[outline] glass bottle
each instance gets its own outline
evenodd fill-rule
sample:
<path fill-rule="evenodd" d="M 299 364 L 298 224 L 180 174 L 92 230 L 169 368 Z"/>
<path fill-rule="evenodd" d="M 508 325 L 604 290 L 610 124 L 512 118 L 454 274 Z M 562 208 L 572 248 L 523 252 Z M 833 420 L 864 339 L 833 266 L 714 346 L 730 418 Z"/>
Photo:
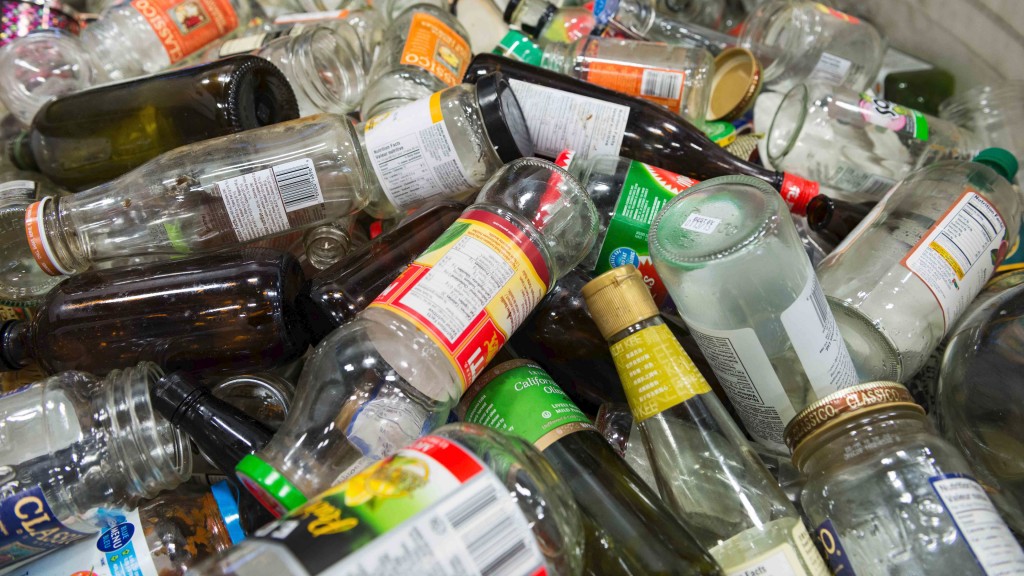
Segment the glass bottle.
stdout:
<path fill-rule="evenodd" d="M 948 161 L 913 172 L 880 201 L 843 243 L 822 262 L 817 270 L 825 293 L 863 380 L 883 378 L 900 381 L 912 378 L 975 296 L 979 293 L 1007 252 L 1009 239 L 1016 239 L 1021 220 L 1022 200 L 1010 183 L 1017 171 L 1015 157 L 1000 149 L 985 149 L 972 162 Z"/>
<path fill-rule="evenodd" d="M 656 493 L 634 473 L 595 429 L 583 412 L 579 410 L 543 369 L 530 360 L 512 360 L 496 366 L 481 376 L 466 392 L 455 411 L 461 421 L 486 426 L 531 442 L 566 482 L 580 510 L 585 538 L 585 571 L 602 575 L 721 574 L 714 560 L 668 509 L 664 508 Z"/>
<path fill-rule="evenodd" d="M 94 261 L 149 254 L 164 259 L 227 249 L 246 242 L 304 228 L 360 210 L 366 204 L 371 175 L 361 152 L 353 125 L 343 117 L 319 115 L 196 143 L 166 152 L 121 177 L 71 197 L 44 198 L 31 206 L 24 220 L 31 253 L 43 270 L 51 274 L 74 274 L 88 269 Z M 23 252 L 5 255 L 9 259 L 24 258 Z"/>
<path fill-rule="evenodd" d="M 622 266 L 597 277 L 582 290 L 587 304 L 609 345 L 633 415 L 643 439 L 663 499 L 730 576 L 773 572 L 819 576 L 828 572 L 798 514 L 697 369 L 661 319 L 639 272 L 632 266 Z"/>
<path fill-rule="evenodd" d="M 768 158 L 773 166 L 811 177 L 841 194 L 840 198 L 858 201 L 877 200 L 914 169 L 949 159 L 968 160 L 982 148 L 982 142 L 974 134 L 951 123 L 867 94 L 817 83 L 797 85 L 788 92 L 776 112 L 767 136 Z"/>
<path fill-rule="evenodd" d="M 727 0 L 657 0 L 657 11 L 678 20 L 716 29 L 720 29 L 726 8 Z"/>
<path fill-rule="evenodd" d="M 332 331 L 350 321 L 382 292 L 429 246 L 460 216 L 464 207 L 458 203 L 447 202 L 422 210 L 419 214 L 392 230 L 379 236 L 312 278 L 299 294 L 297 304 L 311 329 L 313 343 L 319 343 Z"/>
<path fill-rule="evenodd" d="M 884 79 L 883 94 L 886 99 L 898 102 L 903 102 L 916 109 L 933 116 L 938 116 L 940 105 L 945 101 L 953 97 L 956 91 L 956 78 L 948 71 L 936 68 L 921 70 L 898 71 L 887 74 Z"/>
<path fill-rule="evenodd" d="M 831 198 L 823 194 L 818 194 L 808 203 L 806 221 L 810 229 L 834 247 L 841 243 L 866 217 L 876 203 L 871 202 L 855 203 Z"/>
<path fill-rule="evenodd" d="M 113 371 L 102 380 L 84 372 L 64 372 L 0 397 L 0 420 L 5 434 L 0 449 L 2 496 L 0 503 L 8 533 L 0 539 L 6 550 L 0 564 L 4 566 L 59 547 L 99 531 L 108 525 L 111 514 L 134 508 L 143 499 L 178 485 L 188 477 L 192 461 L 183 436 L 153 410 L 148 386 L 163 375 L 158 366 L 142 362 L 134 368 Z"/>
<path fill-rule="evenodd" d="M 1024 109 L 1020 104 L 1024 97 L 1024 80 L 1009 80 L 997 84 L 976 86 L 947 100 L 940 105 L 939 116 L 969 130 L 984 139 L 984 146 L 1003 148 L 1015 154 L 1019 162 L 1024 162 Z"/>
<path fill-rule="evenodd" d="M 660 494 L 651 464 L 638 428 L 627 403 L 615 403 L 609 402 L 601 405 L 595 416 L 594 423 L 595 427 L 612 447 L 633 471 L 637 473 L 643 480 L 655 493 Z"/>
<path fill-rule="evenodd" d="M 761 181 L 748 177 L 733 176 L 705 181 L 670 201 L 651 226 L 649 239 L 651 258 L 687 326 L 699 344 L 753 439 L 778 453 L 786 453 L 781 432 L 795 413 L 820 397 L 856 383 L 858 375 L 793 224 L 777 194 Z"/>
<path fill-rule="evenodd" d="M 392 21 L 386 30 L 380 52 L 369 73 L 368 86 L 361 107 L 361 116 L 365 120 L 423 98 L 443 89 L 459 84 L 472 55 L 466 31 L 448 11 L 429 4 L 413 4 Z"/>
<path fill-rule="evenodd" d="M 135 0 L 112 6 L 76 36 L 69 34 L 31 34 L 14 42 L 0 57 L 0 99 L 9 111 L 25 124 L 29 124 L 38 109 L 50 98 L 72 93 L 103 82 L 129 79 L 161 71 L 184 59 L 204 46 L 231 32 L 250 19 L 250 3 L 246 0 Z"/>
<path fill-rule="evenodd" d="M 72 190 L 82 190 L 117 178 L 158 155 L 187 144 L 298 118 L 299 109 L 288 81 L 280 71 L 260 58 L 238 56 L 225 60 L 98 87 L 53 99 L 44 104 L 27 130 L 7 145 L 7 156 L 19 168 L 40 172 L 59 185 Z"/>
<path fill-rule="evenodd" d="M 594 2 L 592 9 L 597 25 L 597 31 L 606 36 L 633 38 L 684 46 L 701 46 L 715 55 L 730 47 L 738 45 L 738 38 L 703 25 L 681 16 L 669 6 L 690 3 L 652 0 L 602 0 Z"/>
<path fill-rule="evenodd" d="M 491 72 L 500 71 L 509 81 L 524 114 L 537 155 L 555 159 L 563 149 L 572 149 L 581 160 L 596 156 L 623 156 L 699 180 L 725 175 L 744 174 L 762 179 L 781 192 L 794 213 L 802 214 L 808 200 L 818 193 L 818 184 L 791 174 L 772 171 L 734 156 L 710 139 L 699 129 L 677 115 L 660 106 L 553 72 L 491 54 L 477 54 L 466 72 L 466 81 L 471 82 Z"/>
<path fill-rule="evenodd" d="M 198 576 L 275 576 L 285 573 L 307 576 L 344 572 L 397 576 L 403 574 L 439 572 L 457 564 L 469 573 L 489 574 L 574 576 L 580 573 L 582 547 L 579 517 L 573 498 L 541 455 L 524 441 L 482 427 L 452 423 L 423 438 L 329 490 L 215 560 L 208 561 L 189 573 Z"/>
<path fill-rule="evenodd" d="M 50 374 L 65 370 L 82 370 L 98 374 L 146 360 L 155 362 L 168 371 L 182 370 L 209 375 L 263 369 L 291 362 L 307 350 L 309 340 L 295 301 L 305 279 L 296 261 L 289 255 L 262 249 L 249 249 L 203 257 L 88 272 L 69 279 L 50 291 L 41 306 L 41 312 L 31 321 L 9 320 L 0 326 L 0 369 L 17 370 L 32 359 Z"/>
<path fill-rule="evenodd" d="M 3 264 L 0 268 L 0 302 L 23 307 L 37 307 L 50 289 L 62 280 L 62 276 L 51 276 L 38 267 L 33 258 L 24 231 L 24 219 L 27 208 L 43 197 L 60 195 L 64 192 L 41 180 L 40 176 L 21 172 L 17 174 L 6 174 L 0 181 L 0 254 L 5 255 Z"/>
<path fill-rule="evenodd" d="M 366 243 L 366 236 L 356 227 L 356 220 L 354 216 L 346 216 L 328 224 L 321 225 L 306 231 L 303 235 L 301 241 L 294 247 L 298 249 L 301 244 L 300 262 L 302 262 L 304 271 L 309 275 L 314 275 L 338 262 L 354 249 Z"/>
<path fill-rule="evenodd" d="M 522 158 L 505 166 L 487 182 L 472 206 L 359 315 L 323 339 L 305 365 L 294 407 L 268 447 L 242 461 L 236 470 L 251 491 L 272 510 L 289 511 L 361 467 L 383 457 L 444 422 L 458 398 L 546 293 L 550 284 L 574 267 L 590 248 L 596 224 L 594 206 L 574 178 L 546 161 Z"/>
<path fill-rule="evenodd" d="M 364 72 L 368 72 L 376 55 L 383 38 L 384 26 L 383 16 L 371 7 L 365 6 L 356 8 L 348 9 L 283 14 L 274 18 L 271 24 L 264 28 L 269 37 L 302 26 L 315 26 L 344 29 L 350 27 L 355 30 L 359 43 L 358 53 L 362 54 Z M 347 37 L 347 32 L 341 34 Z"/>
<path fill-rule="evenodd" d="M 923 411 L 903 386 L 894 382 L 870 382 L 824 397 L 801 412 L 786 429 L 787 443 L 794 448 L 793 463 L 809 477 L 800 498 L 834 572 L 871 576 L 903 574 L 1011 575 L 1024 572 L 1024 553 L 990 501 L 984 488 L 971 477 L 971 470 L 958 452 L 934 432 Z"/>

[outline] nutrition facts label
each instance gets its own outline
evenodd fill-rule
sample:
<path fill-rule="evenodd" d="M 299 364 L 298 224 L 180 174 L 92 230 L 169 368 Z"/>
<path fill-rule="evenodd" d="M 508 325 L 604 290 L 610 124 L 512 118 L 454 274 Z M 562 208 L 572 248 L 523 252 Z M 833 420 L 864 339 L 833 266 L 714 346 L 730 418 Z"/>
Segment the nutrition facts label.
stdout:
<path fill-rule="evenodd" d="M 1024 553 L 981 486 L 970 477 L 950 474 L 936 476 L 930 479 L 934 490 L 953 519 L 957 527 L 987 576 L 1007 576 L 1024 574 Z"/>

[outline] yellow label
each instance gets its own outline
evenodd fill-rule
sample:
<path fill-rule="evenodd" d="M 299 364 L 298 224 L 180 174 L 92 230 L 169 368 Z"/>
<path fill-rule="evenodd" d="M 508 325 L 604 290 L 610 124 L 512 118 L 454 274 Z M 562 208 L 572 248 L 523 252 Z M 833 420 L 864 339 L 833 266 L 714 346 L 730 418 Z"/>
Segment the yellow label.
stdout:
<path fill-rule="evenodd" d="M 710 386 L 665 324 L 644 329 L 627 337 L 611 346 L 611 352 L 634 418 L 639 422 L 690 399 L 696 395 L 710 392 Z"/>

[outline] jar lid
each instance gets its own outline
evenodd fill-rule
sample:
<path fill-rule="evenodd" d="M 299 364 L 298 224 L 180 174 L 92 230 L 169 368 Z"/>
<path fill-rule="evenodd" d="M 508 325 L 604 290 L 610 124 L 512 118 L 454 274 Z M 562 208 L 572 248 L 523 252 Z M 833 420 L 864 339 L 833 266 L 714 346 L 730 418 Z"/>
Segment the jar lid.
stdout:
<path fill-rule="evenodd" d="M 505 163 L 524 157 L 534 156 L 534 148 L 525 117 L 507 79 L 498 71 L 480 78 L 476 83 L 476 97 L 484 122 L 486 133 L 498 156 Z"/>
<path fill-rule="evenodd" d="M 653 300 L 641 274 L 632 264 L 617 267 L 602 274 L 584 285 L 582 292 L 592 317 L 604 337 L 608 339 L 628 327 L 659 314 L 659 310 Z"/>
<path fill-rule="evenodd" d="M 763 75 L 760 63 L 749 49 L 734 47 L 723 51 L 714 59 L 715 71 L 711 80 L 709 108 L 707 116 L 707 120 L 722 120 L 731 121 L 739 118 L 752 107 L 761 89 Z"/>
<path fill-rule="evenodd" d="M 828 395 L 811 404 L 798 413 L 787 426 L 784 432 L 784 437 L 787 444 L 794 453 L 794 464 L 798 459 L 797 453 L 805 440 L 840 422 L 845 421 L 853 416 L 859 417 L 877 410 L 897 406 L 907 407 L 925 414 L 924 409 L 916 403 L 908 390 L 900 383 L 889 381 L 876 381 L 846 388 Z"/>

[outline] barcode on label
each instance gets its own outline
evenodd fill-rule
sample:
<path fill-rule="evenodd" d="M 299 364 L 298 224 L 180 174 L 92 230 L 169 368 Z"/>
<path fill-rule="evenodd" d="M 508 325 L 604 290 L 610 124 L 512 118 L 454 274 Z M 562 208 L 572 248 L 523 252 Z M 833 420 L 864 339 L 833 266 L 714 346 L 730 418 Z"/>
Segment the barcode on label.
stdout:
<path fill-rule="evenodd" d="M 282 198 L 286 212 L 290 212 L 304 208 L 319 205 L 324 201 L 312 160 L 306 158 L 273 167 L 275 182 Z"/>
<path fill-rule="evenodd" d="M 708 234 L 714 232 L 717 228 L 721 221 L 720 219 L 701 215 L 696 213 L 691 213 L 681 227 L 685 229 L 701 233 Z"/>
<path fill-rule="evenodd" d="M 807 79 L 821 81 L 833 85 L 841 85 L 845 80 L 851 66 L 851 62 L 849 60 L 824 52 L 809 76 Z"/>
<path fill-rule="evenodd" d="M 815 285 L 811 292 L 811 301 L 813 305 L 821 326 L 823 330 L 828 330 L 830 325 L 828 321 L 828 316 L 830 312 L 828 306 L 824 293 L 817 281 L 815 279 Z"/>
<path fill-rule="evenodd" d="M 645 69 L 642 74 L 641 87 L 641 95 L 658 98 L 673 100 L 679 100 L 684 82 L 684 74 L 680 72 L 674 72 L 649 69 Z"/>
<path fill-rule="evenodd" d="M 515 503 L 509 500 L 506 493 L 502 493 L 503 487 L 496 483 L 487 481 L 477 481 L 471 488 L 470 494 L 456 507 L 446 512 L 445 517 L 459 535 L 480 573 L 489 576 L 517 576 L 531 573 L 531 569 L 537 567 L 537 558 L 532 552 L 525 538 L 531 538 L 532 534 L 528 529 L 524 531 L 523 520 Z"/>

